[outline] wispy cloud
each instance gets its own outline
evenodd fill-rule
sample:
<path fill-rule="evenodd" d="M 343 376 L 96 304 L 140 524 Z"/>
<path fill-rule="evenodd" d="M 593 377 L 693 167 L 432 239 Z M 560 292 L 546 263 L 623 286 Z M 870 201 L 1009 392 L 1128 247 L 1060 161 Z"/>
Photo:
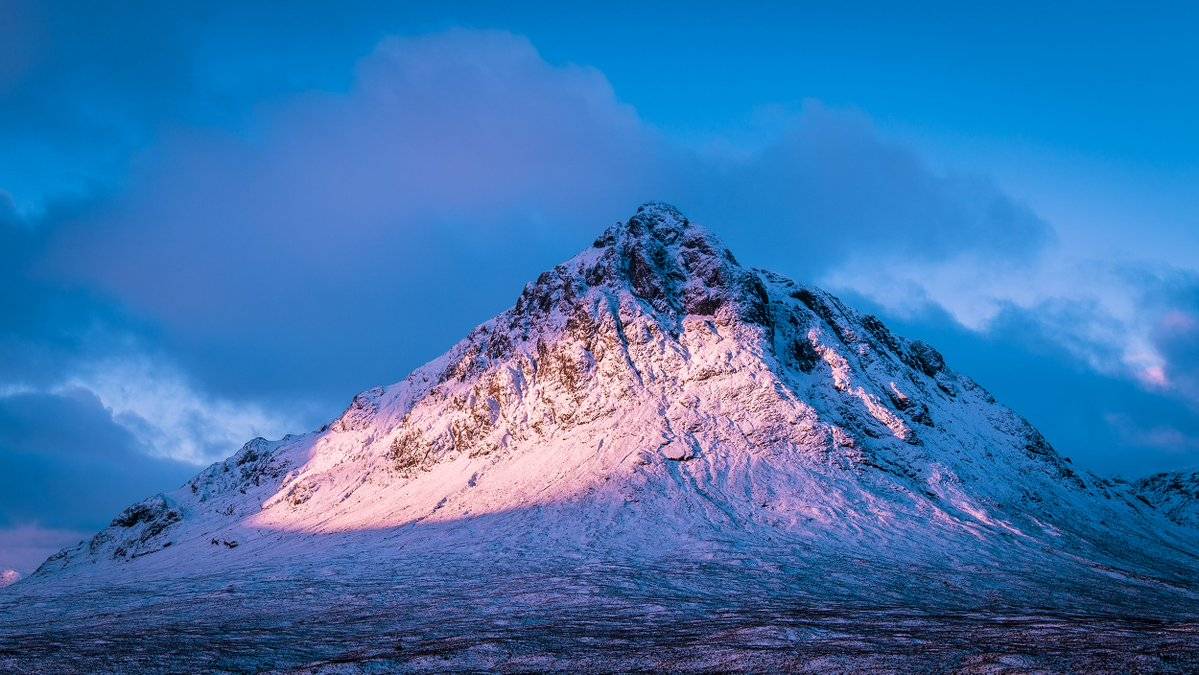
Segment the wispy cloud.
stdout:
<path fill-rule="evenodd" d="M 1199 361 L 1191 355 L 1196 333 L 1187 320 L 1199 306 L 1193 301 L 1194 289 L 1199 289 L 1199 276 L 1189 271 L 1152 266 L 1117 265 L 1073 256 L 1067 245 L 1055 242 L 1025 260 L 995 260 L 981 251 L 940 261 L 914 263 L 861 260 L 828 272 L 825 278 L 830 285 L 859 292 L 898 312 L 910 315 L 930 306 L 943 308 L 965 327 L 984 333 L 1004 313 L 1017 312 L 1030 327 L 1053 340 L 1079 360 L 1101 373 L 1128 378 L 1146 388 L 1184 398 L 1199 409 L 1199 388 L 1194 387 Z"/>
<path fill-rule="evenodd" d="M 133 358 L 108 360 L 85 364 L 62 385 L 50 390 L 54 393 L 80 388 L 95 395 L 102 406 L 110 412 L 115 423 L 126 429 L 153 454 L 200 466 L 225 458 L 247 440 L 257 436 L 277 438 L 290 431 L 302 430 L 301 421 L 278 412 L 268 411 L 256 403 L 243 401 L 235 402 L 197 391 L 180 371 L 170 365 L 142 356 Z"/>
<path fill-rule="evenodd" d="M 1150 448 L 1181 454 L 1188 454 L 1199 449 L 1199 436 L 1192 434 L 1175 427 L 1157 424 L 1146 426 L 1139 423 L 1130 416 L 1122 413 L 1108 413 L 1104 417 L 1111 429 L 1120 436 L 1123 441 L 1132 446 Z"/>

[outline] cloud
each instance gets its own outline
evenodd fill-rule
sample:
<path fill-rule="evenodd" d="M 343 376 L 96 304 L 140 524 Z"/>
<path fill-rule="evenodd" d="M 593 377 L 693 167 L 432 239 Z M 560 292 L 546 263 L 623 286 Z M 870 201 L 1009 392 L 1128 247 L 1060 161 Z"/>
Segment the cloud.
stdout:
<path fill-rule="evenodd" d="M 1052 239 L 1052 228 L 1025 206 L 1007 196 L 983 177 L 936 173 L 907 148 L 883 139 L 864 115 L 851 110 L 831 109 L 817 102 L 807 102 L 782 137 L 744 160 L 725 167 L 719 163 L 691 187 L 687 196 L 717 223 L 724 223 L 748 235 L 739 237 L 751 251 L 778 260 L 772 264 L 813 274 L 853 261 L 922 264 L 968 254 L 983 254 L 997 261 L 1021 260 L 1035 254 Z"/>
<path fill-rule="evenodd" d="M 829 272 L 824 278 L 830 286 L 856 291 L 901 314 L 915 315 L 932 306 L 943 308 L 958 322 L 976 332 L 989 332 L 1000 317 L 1018 315 L 1026 326 L 1058 344 L 1071 356 L 1099 372 L 1127 378 L 1147 389 L 1184 400 L 1199 411 L 1199 361 L 1194 350 L 1196 331 L 1190 319 L 1199 315 L 1199 273 L 1148 263 L 1098 261 L 1074 255 L 1069 241 L 1054 241 L 1024 258 L 996 259 L 980 251 L 924 262 L 857 261 Z"/>
<path fill-rule="evenodd" d="M 0 528 L 39 522 L 44 527 L 74 530 L 99 528 L 124 506 L 151 493 L 178 486 L 197 469 L 192 465 L 150 456 L 153 452 L 113 418 L 112 412 L 87 390 L 73 389 L 56 394 L 16 393 L 0 398 Z"/>
<path fill-rule="evenodd" d="M 597 230 L 648 198 L 668 199 L 724 233 L 742 257 L 809 278 L 855 255 L 917 260 L 982 249 L 990 258 L 1022 257 L 1050 237 L 1047 225 L 981 179 L 935 174 L 905 148 L 882 141 L 862 115 L 810 103 L 798 113 L 789 134 L 748 157 L 696 152 L 655 129 L 619 100 L 604 76 L 592 68 L 548 63 L 524 38 L 501 32 L 455 30 L 434 35 L 386 40 L 358 65 L 355 83 L 345 92 L 314 92 L 261 108 L 250 134 L 232 135 L 203 130 L 177 133 L 146 156 L 127 193 L 83 216 L 56 223 L 46 272 L 101 291 L 162 330 L 184 369 L 199 374 L 201 387 L 243 396 L 294 398 L 317 390 L 338 401 L 381 380 L 394 380 L 451 344 L 472 326 L 509 305 L 527 279 L 587 245 Z"/>
<path fill-rule="evenodd" d="M 0 317 L 0 396 L 24 393 L 54 396 L 87 392 L 115 415 L 114 422 L 135 435 L 143 451 L 200 465 L 227 455 L 251 436 L 264 433 L 278 435 L 294 428 L 298 417 L 267 412 L 253 401 L 231 399 L 201 390 L 158 345 L 158 335 L 142 321 L 85 289 L 67 287 L 36 271 L 49 231 L 19 219 L 0 220 L 0 303 L 6 309 Z M 60 214 L 75 214 L 91 204 L 60 206 Z M 6 205 L 0 192 L 0 217 Z"/>
<path fill-rule="evenodd" d="M 1177 305 L 1161 315 L 1153 329 L 1151 336 L 1153 345 L 1162 356 L 1163 364 L 1155 376 L 1156 384 L 1162 387 L 1176 390 L 1193 402 L 1199 410 L 1199 280 L 1197 280 L 1187 298 L 1180 301 Z"/>
<path fill-rule="evenodd" d="M 184 375 L 166 364 L 141 356 L 131 359 L 112 359 L 84 364 L 56 392 L 88 392 L 110 412 L 113 422 L 129 432 L 150 455 L 201 466 L 225 458 L 248 439 L 259 436 L 276 437 L 300 427 L 301 422 L 296 418 L 265 410 L 252 402 L 234 402 L 203 394 L 191 386 Z"/>
<path fill-rule="evenodd" d="M 34 524 L 23 524 L 11 527 L 0 527 L 0 571 L 13 568 L 23 576 L 30 574 L 51 555 L 83 540 L 92 534 L 90 531 L 44 528 Z"/>
<path fill-rule="evenodd" d="M 981 332 L 966 327 L 939 306 L 932 305 L 906 315 L 890 316 L 887 323 L 895 332 L 935 343 L 952 368 L 975 379 L 999 400 L 1028 418 L 1059 450 L 1076 461 L 1080 468 L 1134 478 L 1155 471 L 1182 470 L 1199 466 L 1199 449 L 1186 439 L 1199 439 L 1199 417 L 1188 400 L 1145 386 L 1121 371 L 1103 372 L 1073 354 L 1056 331 L 1021 308 L 1009 306 L 1000 311 Z M 872 300 L 849 291 L 843 298 L 858 310 L 883 314 L 884 310 Z"/>
<path fill-rule="evenodd" d="M 1151 448 L 1176 453 L 1190 453 L 1199 449 L 1199 435 L 1168 425 L 1143 426 L 1126 414 L 1116 413 L 1108 413 L 1104 418 L 1110 426 L 1120 437 L 1122 441 L 1132 446 Z"/>

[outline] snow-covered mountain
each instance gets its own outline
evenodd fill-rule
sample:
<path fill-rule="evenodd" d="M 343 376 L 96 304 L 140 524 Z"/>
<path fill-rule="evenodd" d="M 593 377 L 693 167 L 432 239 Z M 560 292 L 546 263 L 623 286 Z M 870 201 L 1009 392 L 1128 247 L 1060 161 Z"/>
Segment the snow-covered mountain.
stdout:
<path fill-rule="evenodd" d="M 219 579 L 223 583 L 267 570 L 302 576 L 341 560 L 350 569 L 455 569 L 462 560 L 488 560 L 476 572 L 533 568 L 630 570 L 646 586 L 682 584 L 669 570 L 685 571 L 693 595 L 737 588 L 756 596 L 827 598 L 885 606 L 977 607 L 984 604 L 1089 609 L 1117 606 L 1131 612 L 1192 611 L 1199 598 L 1199 536 L 1195 476 L 1154 478 L 1131 486 L 1074 469 L 1029 423 L 946 363 L 934 347 L 894 335 L 876 317 L 858 314 L 831 295 L 763 270 L 745 268 L 719 240 L 668 205 L 654 203 L 603 232 L 590 248 L 527 284 L 513 308 L 481 325 L 448 352 L 396 384 L 360 393 L 341 417 L 317 431 L 273 441 L 257 438 L 181 487 L 129 507 L 93 538 L 50 558 L 22 587 L 136 585 L 145 580 Z"/>
<path fill-rule="evenodd" d="M 9 569 L 0 570 L 0 588 L 3 588 L 12 585 L 21 579 L 21 575 L 15 570 Z"/>
<path fill-rule="evenodd" d="M 1133 485 L 1132 490 L 1136 498 L 1148 506 L 1163 513 L 1167 518 L 1180 525 L 1199 528 L 1199 471 L 1193 472 L 1168 472 L 1158 473 L 1140 480 Z"/>

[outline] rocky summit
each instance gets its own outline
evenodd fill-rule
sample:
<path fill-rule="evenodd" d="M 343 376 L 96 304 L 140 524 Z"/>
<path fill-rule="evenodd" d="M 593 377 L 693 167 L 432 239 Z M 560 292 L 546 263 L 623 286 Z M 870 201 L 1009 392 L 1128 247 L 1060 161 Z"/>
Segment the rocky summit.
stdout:
<path fill-rule="evenodd" d="M 859 314 L 825 291 L 741 264 L 719 239 L 668 205 L 652 203 L 602 232 L 589 248 L 526 285 L 513 306 L 401 382 L 360 393 L 340 417 L 318 430 L 277 440 L 256 439 L 177 489 L 132 505 L 92 538 L 51 557 L 35 574 L 0 593 L 0 670 L 35 671 L 48 662 L 89 670 L 186 669 L 262 670 L 631 669 L 681 668 L 1191 670 L 1199 666 L 1199 492 L 1194 475 L 1166 474 L 1130 483 L 1078 470 L 1025 420 L 950 366 L 935 348 L 894 334 L 875 316 Z"/>

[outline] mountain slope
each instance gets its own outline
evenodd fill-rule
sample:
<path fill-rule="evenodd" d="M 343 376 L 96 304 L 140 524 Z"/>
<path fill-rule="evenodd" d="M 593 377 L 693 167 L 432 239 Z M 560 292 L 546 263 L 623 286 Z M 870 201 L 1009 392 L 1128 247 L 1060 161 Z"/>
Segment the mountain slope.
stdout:
<path fill-rule="evenodd" d="M 350 579 L 413 579 L 441 573 L 460 599 L 472 577 L 553 578 L 595 568 L 619 590 L 593 594 L 592 599 L 633 592 L 694 598 L 737 591 L 765 602 L 782 598 L 963 610 L 986 605 L 1170 615 L 1189 612 L 1199 600 L 1199 537 L 1194 526 L 1194 493 L 1163 483 L 1129 486 L 1078 472 L 1032 426 L 972 381 L 948 368 L 935 348 L 891 334 L 876 317 L 859 315 L 828 293 L 743 265 L 712 235 L 664 204 L 647 204 L 627 221 L 610 227 L 588 249 L 527 285 L 512 308 L 480 326 L 443 356 L 396 384 L 361 393 L 339 419 L 317 431 L 274 441 L 257 439 L 176 490 L 131 506 L 91 540 L 53 556 L 23 587 L 66 588 L 187 580 L 198 589 L 242 579 L 313 579 L 334 570 Z M 261 590 L 258 603 L 279 602 L 279 593 Z"/>
<path fill-rule="evenodd" d="M 1199 472 L 1162 472 L 1138 481 L 1131 487 L 1136 498 L 1151 508 L 1160 511 L 1173 522 L 1188 527 L 1199 528 Z"/>

